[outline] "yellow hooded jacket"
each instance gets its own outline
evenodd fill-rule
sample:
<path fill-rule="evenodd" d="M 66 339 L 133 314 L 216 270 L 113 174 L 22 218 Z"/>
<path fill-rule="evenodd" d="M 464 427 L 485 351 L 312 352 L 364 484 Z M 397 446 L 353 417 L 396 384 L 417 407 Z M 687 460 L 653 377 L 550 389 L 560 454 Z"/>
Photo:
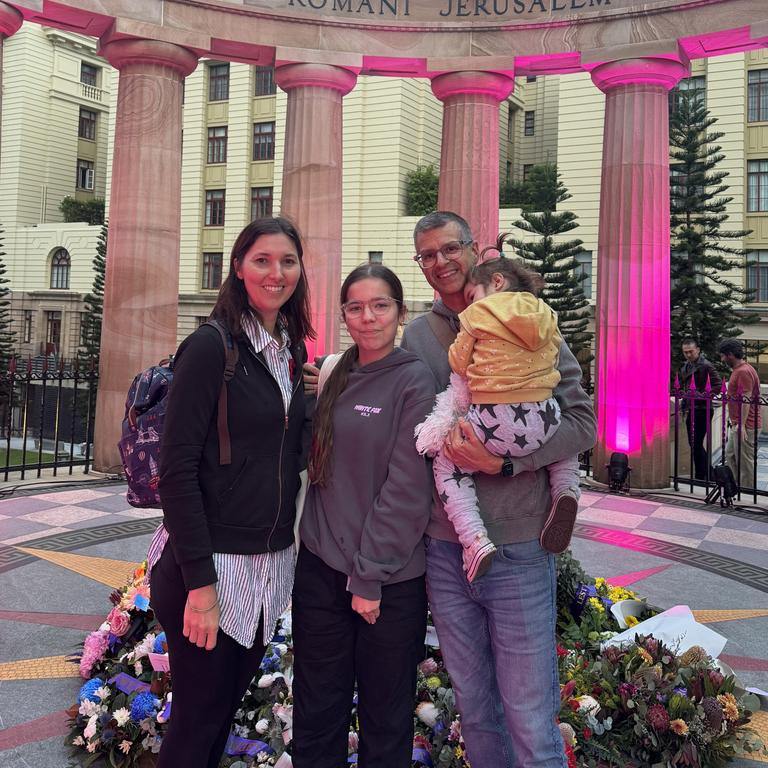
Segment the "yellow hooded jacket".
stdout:
<path fill-rule="evenodd" d="M 474 404 L 537 402 L 551 398 L 553 390 L 560 380 L 557 364 L 562 338 L 558 330 L 556 314 L 545 302 L 529 293 L 503 291 L 488 296 L 472 304 L 459 315 L 461 329 L 449 351 L 449 363 L 453 371 L 467 378 Z"/>

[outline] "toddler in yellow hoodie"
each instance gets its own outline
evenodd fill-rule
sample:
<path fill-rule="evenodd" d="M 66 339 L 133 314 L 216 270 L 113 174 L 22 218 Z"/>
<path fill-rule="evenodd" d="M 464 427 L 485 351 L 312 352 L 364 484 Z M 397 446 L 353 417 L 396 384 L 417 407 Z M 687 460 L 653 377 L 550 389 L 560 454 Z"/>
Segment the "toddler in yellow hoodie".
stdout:
<path fill-rule="evenodd" d="M 439 396 L 434 412 L 417 429 L 417 446 L 421 452 L 436 454 L 433 467 L 437 490 L 462 545 L 464 567 L 470 582 L 487 571 L 496 551 L 480 516 L 473 477 L 452 463 L 441 450 L 444 440 L 457 418 L 464 415 L 490 453 L 511 459 L 530 454 L 549 440 L 560 423 L 560 408 L 552 393 L 561 378 L 557 367 L 561 339 L 555 312 L 538 296 L 544 281 L 517 262 L 502 256 L 473 267 L 466 290 L 474 302 L 459 315 L 460 330 L 448 353 L 452 373 L 449 389 Z M 578 458 L 574 457 L 548 466 L 553 504 L 539 540 L 549 552 L 561 553 L 569 543 L 575 521 L 580 493 Z"/>

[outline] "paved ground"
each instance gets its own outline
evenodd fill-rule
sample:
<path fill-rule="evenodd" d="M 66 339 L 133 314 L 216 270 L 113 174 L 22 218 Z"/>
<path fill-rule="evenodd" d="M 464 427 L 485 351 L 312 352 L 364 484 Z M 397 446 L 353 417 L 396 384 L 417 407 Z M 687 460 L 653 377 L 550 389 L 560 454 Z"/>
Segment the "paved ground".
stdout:
<path fill-rule="evenodd" d="M 67 765 L 63 711 L 73 702 L 80 683 L 75 666 L 63 661 L 88 632 L 99 625 L 108 611 L 108 587 L 121 585 L 135 563 L 143 559 L 158 512 L 135 510 L 126 505 L 123 485 L 84 483 L 74 488 L 21 488 L 12 498 L 0 499 L 0 768 L 52 767 Z M 723 656 L 746 685 L 768 689 L 768 507 L 763 514 L 704 506 L 700 500 L 664 495 L 631 498 L 586 491 L 572 550 L 593 576 L 618 577 L 661 608 L 685 602 L 695 611 L 698 618 L 729 639 Z M 755 722 L 768 741 L 768 712 L 761 712 Z M 733 765 L 743 768 L 759 764 L 743 760 Z"/>

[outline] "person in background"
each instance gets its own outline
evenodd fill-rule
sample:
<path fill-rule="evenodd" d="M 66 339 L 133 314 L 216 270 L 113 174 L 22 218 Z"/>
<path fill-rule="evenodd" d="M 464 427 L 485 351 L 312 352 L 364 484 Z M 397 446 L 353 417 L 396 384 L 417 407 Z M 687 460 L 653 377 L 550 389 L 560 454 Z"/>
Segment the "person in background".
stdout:
<path fill-rule="evenodd" d="M 237 347 L 239 356 L 232 379 L 226 385 L 231 464 L 221 464 L 217 411 L 226 357 L 220 331 L 206 323 L 183 341 L 176 356 L 161 448 L 159 489 L 164 518 L 153 539 L 148 554 L 153 608 L 166 634 L 173 685 L 173 715 L 158 758 L 158 768 L 218 768 L 236 709 L 259 666 L 277 620 L 289 604 L 295 564 L 294 525 L 305 420 L 302 366 L 306 359 L 304 339 L 313 337 L 300 234 L 287 219 L 273 218 L 253 221 L 240 234 L 232 249 L 229 274 L 220 290 L 212 317 Z"/>

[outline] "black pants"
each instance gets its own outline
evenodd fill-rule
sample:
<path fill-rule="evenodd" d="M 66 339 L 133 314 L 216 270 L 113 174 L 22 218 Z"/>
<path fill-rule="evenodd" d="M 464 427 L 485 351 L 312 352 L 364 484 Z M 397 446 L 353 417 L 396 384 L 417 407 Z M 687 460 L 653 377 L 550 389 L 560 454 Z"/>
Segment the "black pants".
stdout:
<path fill-rule="evenodd" d="M 347 576 L 329 567 L 303 546 L 298 557 L 293 597 L 293 633 L 295 656 L 293 742 L 292 758 L 294 768 L 342 768 L 347 766 L 348 738 L 354 686 L 357 680 L 360 733 L 358 764 L 359 768 L 411 768 L 416 667 L 424 655 L 427 603 L 424 577 L 383 586 L 379 619 L 371 626 L 351 609 L 351 595 L 346 589 Z"/>
<path fill-rule="evenodd" d="M 167 636 L 173 690 L 172 711 L 168 730 L 162 742 L 157 768 L 217 768 L 226 744 L 234 715 L 250 682 L 257 673 L 266 648 L 262 643 L 263 628 L 260 622 L 254 646 L 247 649 L 219 630 L 215 648 L 211 651 L 199 648 L 183 636 L 183 615 L 187 594 L 179 568 L 174 559 L 169 543 L 151 572 L 152 607 Z"/>
<path fill-rule="evenodd" d="M 711 471 L 708 453 L 705 446 L 708 432 L 711 426 L 712 414 L 711 408 L 708 419 L 706 409 L 693 409 L 693 420 L 690 411 L 684 414 L 688 440 L 693 455 L 695 479 L 700 480 L 706 480 Z"/>

